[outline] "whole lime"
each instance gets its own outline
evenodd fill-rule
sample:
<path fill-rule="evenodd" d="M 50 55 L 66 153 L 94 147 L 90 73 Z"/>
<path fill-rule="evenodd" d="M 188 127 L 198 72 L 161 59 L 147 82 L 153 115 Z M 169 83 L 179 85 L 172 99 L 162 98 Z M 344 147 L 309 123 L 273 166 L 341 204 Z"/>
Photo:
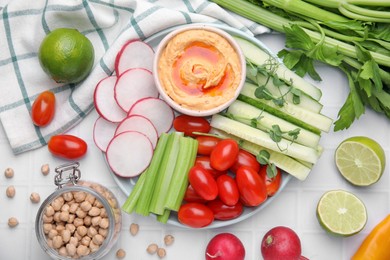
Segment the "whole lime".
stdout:
<path fill-rule="evenodd" d="M 54 80 L 59 83 L 76 83 L 84 79 L 90 72 L 94 63 L 94 49 L 92 44 L 89 39 L 79 32 L 78 30 L 70 28 L 58 28 L 49 33 L 43 40 L 40 46 L 38 55 L 40 63 L 44 71 Z"/>

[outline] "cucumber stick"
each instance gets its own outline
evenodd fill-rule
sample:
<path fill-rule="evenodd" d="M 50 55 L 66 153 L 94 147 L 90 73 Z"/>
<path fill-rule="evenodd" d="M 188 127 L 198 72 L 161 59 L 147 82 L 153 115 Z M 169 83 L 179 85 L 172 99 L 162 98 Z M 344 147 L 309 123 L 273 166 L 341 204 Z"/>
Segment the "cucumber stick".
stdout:
<path fill-rule="evenodd" d="M 283 139 L 279 142 L 274 142 L 269 136 L 269 134 L 260 130 L 244 124 L 240 122 L 233 120 L 218 114 L 213 115 L 210 123 L 212 127 L 216 128 L 243 139 L 271 150 L 290 156 L 294 158 L 312 163 L 316 163 L 319 157 L 316 149 L 309 147 Z"/>
<path fill-rule="evenodd" d="M 256 128 L 260 129 L 267 132 L 271 129 L 273 125 L 278 125 L 283 133 L 284 131 L 283 138 L 293 141 L 293 137 L 287 134 L 288 131 L 292 131 L 298 128 L 300 131 L 297 137 L 294 142 L 307 146 L 311 147 L 316 149 L 319 143 L 320 136 L 316 134 L 305 129 L 299 127 L 281 118 L 275 116 L 242 101 L 236 100 L 228 107 L 227 114 L 235 120 L 239 121 L 247 125 L 253 125 L 254 120 L 256 124 Z"/>
<path fill-rule="evenodd" d="M 220 136 L 224 138 L 230 138 L 235 140 L 239 143 L 241 148 L 251 153 L 256 156 L 259 152 L 263 150 L 267 151 L 270 155 L 269 161 L 282 170 L 287 173 L 302 181 L 306 179 L 310 172 L 313 164 L 307 163 L 302 163 L 284 154 L 267 149 L 259 145 L 249 142 L 238 137 L 234 135 L 228 134 L 226 132 L 213 128 L 212 127 L 210 133 Z"/>
<path fill-rule="evenodd" d="M 333 121 L 332 119 L 321 114 L 310 111 L 302 108 L 296 105 L 288 103 L 281 107 L 277 105 L 272 101 L 269 100 L 259 99 L 255 96 L 256 85 L 246 82 L 240 93 L 239 99 L 284 119 L 301 127 L 318 134 L 323 131 L 328 133 L 332 125 Z"/>
<path fill-rule="evenodd" d="M 285 95 L 285 100 L 290 103 L 294 104 L 293 101 L 293 95 L 290 90 L 292 89 L 289 86 L 285 85 L 279 86 L 275 86 L 272 80 L 268 80 L 268 83 L 267 81 L 267 77 L 261 73 L 257 73 L 256 80 L 258 81 L 256 81 L 259 86 L 267 84 L 266 85 L 266 87 L 269 92 L 273 95 L 277 97 L 280 97 L 281 95 Z M 322 110 L 323 106 L 320 102 L 316 100 L 306 94 L 306 93 L 302 92 L 300 99 L 299 104 L 295 104 L 298 106 L 311 111 L 318 113 Z"/>
<path fill-rule="evenodd" d="M 290 70 L 284 65 L 275 58 L 265 51 L 251 42 L 239 37 L 235 37 L 235 39 L 241 48 L 245 57 L 251 62 L 258 66 L 262 66 L 268 63 L 269 65 L 271 60 L 273 64 L 278 64 L 278 65 L 275 71 L 276 75 L 282 80 L 289 84 L 291 83 L 294 87 L 301 90 L 314 99 L 318 101 L 321 97 L 322 94 L 320 89 L 311 84 Z"/>

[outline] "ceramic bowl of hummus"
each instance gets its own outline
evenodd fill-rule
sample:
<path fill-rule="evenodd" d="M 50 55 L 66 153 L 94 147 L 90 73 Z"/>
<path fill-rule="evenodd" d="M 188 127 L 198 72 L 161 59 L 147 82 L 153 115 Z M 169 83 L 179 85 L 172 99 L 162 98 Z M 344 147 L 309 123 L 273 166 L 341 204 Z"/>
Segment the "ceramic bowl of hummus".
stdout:
<path fill-rule="evenodd" d="M 161 96 L 172 108 L 181 113 L 193 116 L 208 116 L 222 111 L 226 108 L 237 98 L 244 84 L 246 72 L 246 65 L 245 58 L 240 48 L 231 35 L 221 29 L 206 25 L 187 25 L 179 28 L 166 35 L 157 47 L 153 67 L 153 72 L 156 84 Z"/>

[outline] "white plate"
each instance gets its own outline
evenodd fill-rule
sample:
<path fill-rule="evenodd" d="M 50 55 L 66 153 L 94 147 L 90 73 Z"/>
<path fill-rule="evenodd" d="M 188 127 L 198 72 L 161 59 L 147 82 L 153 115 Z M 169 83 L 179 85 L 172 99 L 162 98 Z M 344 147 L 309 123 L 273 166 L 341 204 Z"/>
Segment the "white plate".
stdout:
<path fill-rule="evenodd" d="M 282 175 L 282 182 L 278 192 L 273 196 L 269 198 L 263 203 L 256 207 L 244 207 L 243 213 L 237 218 L 230 220 L 223 221 L 215 220 L 214 219 L 213 223 L 201 229 L 207 229 L 218 228 L 234 224 L 242 221 L 249 218 L 263 209 L 273 201 L 279 194 L 284 188 L 291 178 L 291 175 L 284 173 Z M 265 46 L 262 42 L 253 37 L 249 36 L 241 31 L 237 30 L 237 29 L 217 24 L 207 24 L 219 28 L 225 31 L 234 36 L 239 36 L 252 42 L 269 53 L 276 58 L 272 53 L 269 48 Z M 117 176 L 110 170 L 112 176 L 119 187 L 124 193 L 127 197 L 130 194 L 138 178 L 127 179 L 129 178 L 122 178 Z M 155 49 L 163 38 L 169 33 L 174 30 L 186 25 L 176 26 L 162 31 L 144 40 L 147 43 Z M 182 224 L 178 221 L 176 213 L 172 212 L 170 217 L 167 223 L 172 225 L 181 227 L 186 228 L 192 228 Z"/>

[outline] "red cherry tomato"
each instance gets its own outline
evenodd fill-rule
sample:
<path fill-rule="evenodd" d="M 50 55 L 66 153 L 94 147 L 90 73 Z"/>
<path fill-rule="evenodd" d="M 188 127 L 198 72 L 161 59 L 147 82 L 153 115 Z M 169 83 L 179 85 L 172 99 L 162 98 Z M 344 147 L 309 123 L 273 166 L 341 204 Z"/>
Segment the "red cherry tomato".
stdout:
<path fill-rule="evenodd" d="M 185 225 L 195 228 L 199 228 L 207 226 L 212 223 L 214 219 L 214 215 L 211 209 L 206 206 L 206 205 L 199 203 L 191 202 L 193 203 L 182 204 L 178 212 L 178 218 L 179 222 Z"/>
<path fill-rule="evenodd" d="M 242 214 L 243 210 L 243 206 L 241 202 L 240 201 L 235 204 L 236 205 L 229 206 L 225 204 L 221 201 L 222 200 L 217 199 L 206 203 L 208 204 L 205 205 L 210 208 L 214 214 L 214 218 L 218 220 L 228 220 L 233 219 L 238 217 Z"/>
<path fill-rule="evenodd" d="M 179 115 L 174 119 L 173 124 L 174 127 L 176 131 L 180 132 L 184 132 L 185 135 L 190 136 L 196 136 L 192 133 L 195 132 L 207 133 L 209 132 L 211 128 L 210 124 L 205 118 L 201 117 L 197 117 L 186 115 Z"/>
<path fill-rule="evenodd" d="M 197 136 L 196 138 L 198 142 L 198 149 L 197 153 L 200 155 L 210 155 L 212 151 L 221 139 L 213 136 Z"/>
<path fill-rule="evenodd" d="M 193 166 L 189 171 L 188 176 L 189 182 L 197 194 L 201 197 L 206 200 L 211 200 L 215 199 L 218 195 L 218 189 L 216 181 L 214 179 L 210 173 L 210 172 L 203 168 L 199 166 Z"/>
<path fill-rule="evenodd" d="M 32 106 L 31 113 L 32 120 L 35 125 L 38 126 L 45 126 L 51 122 L 54 116 L 55 110 L 55 95 L 50 91 L 43 91 L 37 98 L 34 102 Z"/>
<path fill-rule="evenodd" d="M 195 161 L 195 165 L 196 165 L 200 166 L 209 171 L 212 175 L 215 180 L 218 176 L 219 176 L 226 173 L 228 171 L 218 171 L 212 168 L 210 162 L 210 157 L 206 156 L 198 156 Z"/>
<path fill-rule="evenodd" d="M 239 200 L 240 196 L 236 181 L 230 176 L 226 174 L 219 176 L 216 181 L 217 182 L 218 190 L 218 196 L 225 205 L 231 206 L 236 205 Z"/>
<path fill-rule="evenodd" d="M 240 149 L 236 160 L 232 167 L 229 169 L 233 172 L 236 173 L 239 167 L 244 165 L 252 168 L 257 172 L 261 171 L 260 170 L 260 163 L 259 163 L 254 155 L 244 150 Z"/>
<path fill-rule="evenodd" d="M 235 140 L 231 139 L 224 139 L 219 142 L 213 150 L 210 155 L 210 159 L 211 165 L 214 169 L 221 171 L 224 171 L 229 169 L 235 162 L 238 155 L 239 149 L 238 143 Z"/>
<path fill-rule="evenodd" d="M 185 193 L 183 200 L 187 202 L 194 202 L 203 203 L 207 202 L 207 201 L 197 194 L 191 185 L 188 185 L 188 186 Z"/>
<path fill-rule="evenodd" d="M 266 170 L 267 166 L 262 166 L 259 173 L 260 177 L 264 180 L 266 184 L 267 192 L 268 196 L 272 196 L 279 190 L 281 183 L 281 172 L 279 168 L 275 168 L 277 169 L 277 173 L 275 177 L 270 178 L 267 174 Z"/>
<path fill-rule="evenodd" d="M 78 137 L 71 135 L 57 135 L 51 137 L 48 143 L 48 148 L 51 153 L 56 156 L 59 157 L 67 159 L 76 159 L 81 157 L 85 155 L 87 151 L 87 144 L 85 141 Z"/>
<path fill-rule="evenodd" d="M 267 191 L 265 181 L 260 176 L 257 172 L 250 167 L 246 166 L 241 166 L 237 171 L 236 176 L 236 180 L 240 194 L 240 198 L 244 204 L 244 205 L 249 206 L 258 206 L 267 199 Z"/>

